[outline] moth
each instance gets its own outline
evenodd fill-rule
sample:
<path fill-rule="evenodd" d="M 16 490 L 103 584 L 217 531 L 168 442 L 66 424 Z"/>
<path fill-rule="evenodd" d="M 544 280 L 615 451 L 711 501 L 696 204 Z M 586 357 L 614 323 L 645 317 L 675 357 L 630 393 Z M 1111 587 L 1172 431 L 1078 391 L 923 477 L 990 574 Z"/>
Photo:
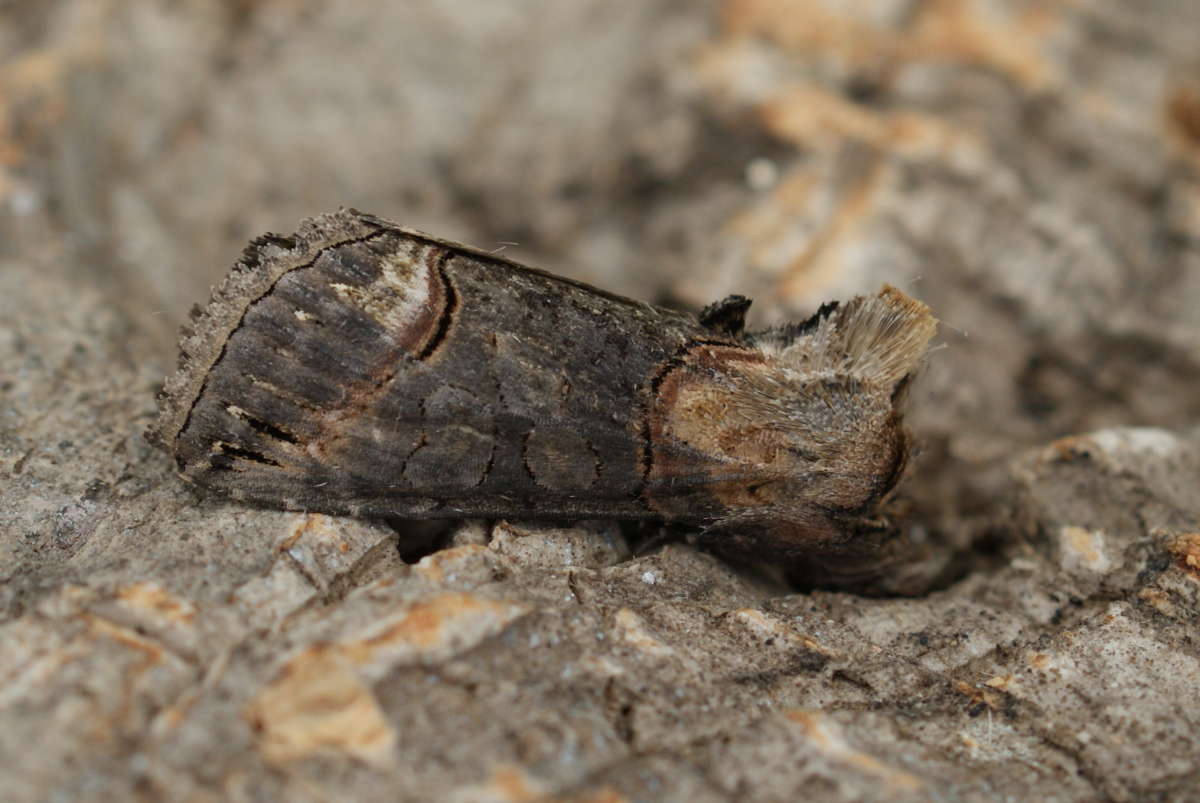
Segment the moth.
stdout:
<path fill-rule="evenodd" d="M 653 519 L 685 525 L 726 555 L 789 565 L 850 552 L 905 469 L 910 443 L 901 421 L 902 396 L 937 327 L 928 307 L 894 288 L 826 305 L 805 322 L 754 332 L 743 329 L 749 300 L 733 295 L 694 315 L 639 302 L 352 210 L 305 220 L 294 236 L 266 235 L 252 242 L 204 309 L 196 307 L 182 333 L 179 371 L 166 380 L 150 439 L 171 453 L 184 479 L 234 499 L 287 509 L 399 518 Z"/>

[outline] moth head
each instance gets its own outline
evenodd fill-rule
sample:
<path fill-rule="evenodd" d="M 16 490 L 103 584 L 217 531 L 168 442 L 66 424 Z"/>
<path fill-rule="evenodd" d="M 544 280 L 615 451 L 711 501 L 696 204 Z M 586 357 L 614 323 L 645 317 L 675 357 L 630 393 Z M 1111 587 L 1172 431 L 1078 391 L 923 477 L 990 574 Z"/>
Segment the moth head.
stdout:
<path fill-rule="evenodd" d="M 926 306 L 889 286 L 880 293 L 825 307 L 807 322 L 746 336 L 744 346 L 706 345 L 696 347 L 660 384 L 653 434 L 655 492 L 672 514 L 699 517 L 710 531 L 724 533 L 736 551 L 804 554 L 849 540 L 897 483 L 906 464 L 909 448 L 900 407 L 910 377 L 919 364 L 937 327 Z"/>

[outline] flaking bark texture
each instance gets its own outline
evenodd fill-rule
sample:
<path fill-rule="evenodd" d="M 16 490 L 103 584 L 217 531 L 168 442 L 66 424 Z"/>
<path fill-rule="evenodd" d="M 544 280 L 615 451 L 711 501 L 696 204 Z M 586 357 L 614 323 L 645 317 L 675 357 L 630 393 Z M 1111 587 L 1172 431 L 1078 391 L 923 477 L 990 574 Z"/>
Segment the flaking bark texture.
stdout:
<path fill-rule="evenodd" d="M 0 16 L 0 652 L 0 786 L 6 799 L 591 801 L 1192 800 L 1199 785 L 1200 568 L 1200 81 L 1200 9 L 1181 0 L 1126 3 L 724 1 L 621 3 L 130 3 L 9 2 Z M 743 331 L 736 299 L 703 317 L 725 339 L 808 319 L 825 301 L 872 294 L 887 283 L 926 303 L 943 323 L 928 361 L 907 390 L 913 453 L 891 509 L 905 522 L 893 567 L 868 596 L 781 585 L 688 543 L 613 523 L 456 522 L 441 531 L 422 525 L 266 509 L 200 495 L 178 479 L 173 460 L 141 439 L 175 358 L 176 328 L 253 237 L 342 206 L 364 209 L 637 299 L 694 311 L 734 293 L 755 299 Z M 290 253 L 299 240 L 259 242 L 259 256 Z"/>

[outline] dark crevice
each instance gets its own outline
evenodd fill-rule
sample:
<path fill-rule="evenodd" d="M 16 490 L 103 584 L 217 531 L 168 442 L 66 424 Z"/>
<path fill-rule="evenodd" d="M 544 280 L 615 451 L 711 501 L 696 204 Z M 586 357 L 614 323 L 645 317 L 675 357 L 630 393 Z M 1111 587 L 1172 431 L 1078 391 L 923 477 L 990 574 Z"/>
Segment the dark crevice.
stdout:
<path fill-rule="evenodd" d="M 425 557 L 447 548 L 451 538 L 460 522 L 454 519 L 410 519 L 394 517 L 383 518 L 384 523 L 398 535 L 396 549 L 402 561 L 407 564 L 415 564 Z"/>
<path fill-rule="evenodd" d="M 620 521 L 619 526 L 631 553 L 620 563 L 636 560 L 659 551 L 669 543 L 685 543 L 694 530 L 681 525 L 675 525 L 660 519 L 647 518 Z"/>

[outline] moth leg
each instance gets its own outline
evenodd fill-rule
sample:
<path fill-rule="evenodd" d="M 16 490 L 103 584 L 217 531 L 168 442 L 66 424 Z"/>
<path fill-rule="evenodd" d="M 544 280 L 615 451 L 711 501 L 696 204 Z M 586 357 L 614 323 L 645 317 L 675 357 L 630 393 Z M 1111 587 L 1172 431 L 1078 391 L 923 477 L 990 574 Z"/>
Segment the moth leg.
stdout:
<path fill-rule="evenodd" d="M 627 532 L 626 537 L 630 544 L 633 558 L 639 558 L 658 551 L 667 544 L 688 541 L 694 532 L 693 527 L 656 519 L 635 522 L 632 532 Z"/>

